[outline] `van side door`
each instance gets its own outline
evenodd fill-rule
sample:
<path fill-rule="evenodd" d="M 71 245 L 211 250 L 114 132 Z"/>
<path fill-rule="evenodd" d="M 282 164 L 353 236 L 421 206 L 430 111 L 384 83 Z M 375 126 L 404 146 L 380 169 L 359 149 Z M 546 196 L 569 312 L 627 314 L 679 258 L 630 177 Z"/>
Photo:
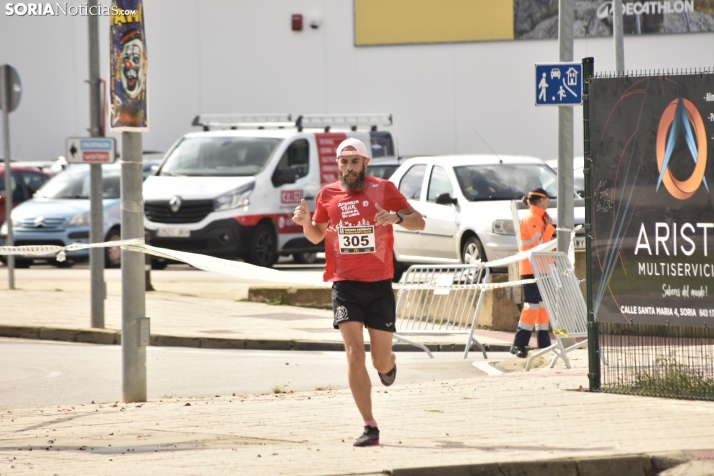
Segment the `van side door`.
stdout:
<path fill-rule="evenodd" d="M 294 209 L 302 199 L 306 200 L 310 210 L 314 210 L 315 204 L 314 200 L 319 190 L 319 171 L 312 156 L 314 153 L 311 149 L 310 142 L 307 137 L 299 137 L 287 146 L 279 160 L 273 173 L 271 180 L 279 201 L 279 205 L 282 212 L 292 215 Z M 302 233 L 302 228 L 290 222 L 285 225 L 294 225 L 297 229 L 283 232 Z"/>

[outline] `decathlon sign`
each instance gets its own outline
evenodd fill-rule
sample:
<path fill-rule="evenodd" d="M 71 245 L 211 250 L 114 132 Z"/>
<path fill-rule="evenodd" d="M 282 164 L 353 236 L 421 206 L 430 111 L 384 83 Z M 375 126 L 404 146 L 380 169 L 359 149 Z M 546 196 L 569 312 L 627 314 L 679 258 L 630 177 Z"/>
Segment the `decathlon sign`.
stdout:
<path fill-rule="evenodd" d="M 622 15 L 629 16 L 647 14 L 645 15 L 681 13 L 694 13 L 694 0 L 656 0 L 654 1 L 642 1 L 622 3 Z M 597 15 L 600 20 L 613 16 L 613 1 L 608 1 L 601 4 L 597 10 Z"/>
<path fill-rule="evenodd" d="M 116 158 L 116 147 L 114 138 L 96 137 L 98 138 L 68 138 L 66 142 L 66 158 L 69 163 L 87 163 L 102 164 L 115 162 Z"/>

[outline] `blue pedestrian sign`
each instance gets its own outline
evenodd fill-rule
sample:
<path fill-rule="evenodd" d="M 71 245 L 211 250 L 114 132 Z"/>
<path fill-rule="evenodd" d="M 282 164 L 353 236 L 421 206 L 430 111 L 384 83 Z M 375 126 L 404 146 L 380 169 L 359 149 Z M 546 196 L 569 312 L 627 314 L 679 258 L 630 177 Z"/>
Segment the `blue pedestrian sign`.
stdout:
<path fill-rule="evenodd" d="M 535 84 L 536 106 L 569 106 L 582 104 L 582 63 L 553 63 L 549 64 L 535 64 L 536 79 Z"/>

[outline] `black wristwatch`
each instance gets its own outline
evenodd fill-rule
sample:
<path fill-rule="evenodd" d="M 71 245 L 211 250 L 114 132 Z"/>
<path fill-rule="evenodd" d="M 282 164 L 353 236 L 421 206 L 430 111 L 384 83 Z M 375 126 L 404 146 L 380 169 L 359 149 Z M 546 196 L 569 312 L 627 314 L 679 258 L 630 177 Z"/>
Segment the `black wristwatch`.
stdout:
<path fill-rule="evenodd" d="M 396 212 L 397 217 L 398 215 L 399 220 L 396 224 L 398 225 L 402 223 L 404 220 L 404 215 L 402 213 L 398 212 Z"/>

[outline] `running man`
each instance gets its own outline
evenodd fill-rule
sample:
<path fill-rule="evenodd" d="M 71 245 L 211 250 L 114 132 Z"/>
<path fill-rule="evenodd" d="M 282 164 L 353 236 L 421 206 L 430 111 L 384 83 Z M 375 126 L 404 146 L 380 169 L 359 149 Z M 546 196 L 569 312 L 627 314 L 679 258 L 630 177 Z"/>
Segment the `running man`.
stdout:
<path fill-rule="evenodd" d="M 422 230 L 425 224 L 421 214 L 408 204 L 406 199 L 390 181 L 364 175 L 369 160 L 365 144 L 351 137 L 337 147 L 338 181 L 323 188 L 316 197 L 316 211 L 311 219 L 305 199 L 296 208 L 293 217 L 294 222 L 302 226 L 307 239 L 316 244 L 324 239 L 326 259 L 324 281 L 332 281 L 333 327 L 340 330 L 344 342 L 348 364 L 348 380 L 355 402 L 364 421 L 364 433 L 354 441 L 354 446 L 370 446 L 379 444 L 379 429 L 372 413 L 371 382 L 366 368 L 363 326 L 368 329 L 372 363 L 383 385 L 390 386 L 396 379 L 396 358 L 392 350 L 392 334 L 395 330 L 395 301 L 392 287 L 393 269 L 393 236 L 392 225 L 399 225 L 409 230 Z"/>

